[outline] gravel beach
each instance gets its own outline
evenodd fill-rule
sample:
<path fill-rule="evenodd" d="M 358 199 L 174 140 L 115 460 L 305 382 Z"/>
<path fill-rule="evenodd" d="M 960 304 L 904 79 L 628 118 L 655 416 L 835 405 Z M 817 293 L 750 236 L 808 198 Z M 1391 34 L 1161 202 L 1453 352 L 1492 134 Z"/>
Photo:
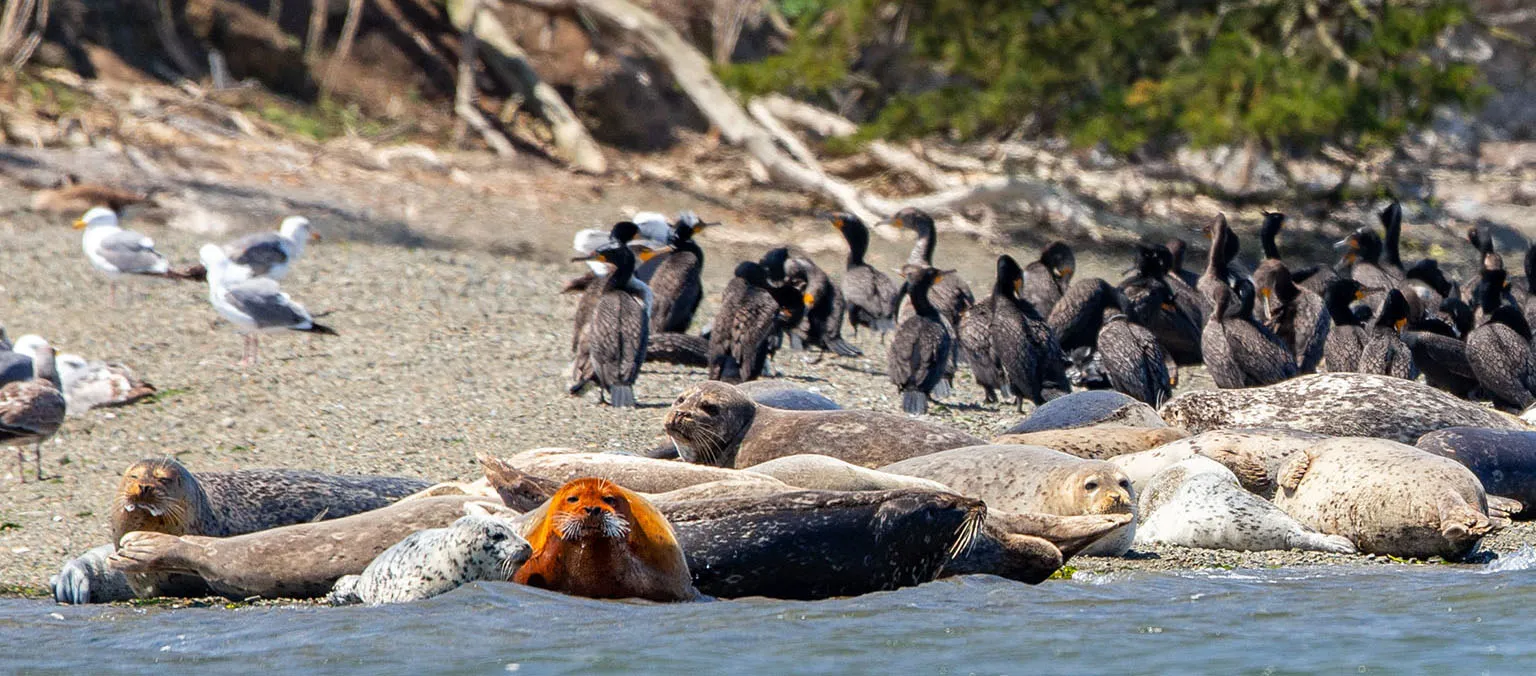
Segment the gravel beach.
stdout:
<path fill-rule="evenodd" d="M 107 302 L 107 281 L 89 266 L 66 219 L 17 212 L 0 225 L 0 319 L 11 336 L 41 333 L 64 351 L 125 363 L 161 391 L 152 401 L 73 416 L 43 450 L 48 481 L 19 483 L 8 448 L 0 470 L 0 583 L 9 594 L 37 592 L 65 560 L 108 540 L 107 509 L 122 469 L 142 457 L 172 454 L 193 470 L 282 467 L 458 480 L 477 477 L 476 452 L 505 455 L 536 447 L 563 446 L 597 451 L 647 448 L 659 442 L 661 418 L 680 389 L 702 378 L 702 370 L 666 365 L 647 366 L 635 388 L 642 408 L 620 412 L 564 392 L 574 297 L 558 294 L 562 281 L 582 268 L 567 262 L 570 231 L 590 225 L 591 215 L 525 232 L 516 256 L 488 253 L 475 243 L 416 248 L 330 231 L 324 218 L 315 221 L 328 240 L 310 247 L 283 285 L 284 289 L 340 333 L 339 337 L 264 334 L 262 364 L 244 373 L 236 366 L 242 341 L 208 304 L 206 285 L 146 279 L 123 279 L 117 308 Z M 867 333 L 852 340 L 867 356 L 815 360 L 803 353 L 785 353 L 777 363 L 788 378 L 851 407 L 899 412 L 899 397 L 884 376 L 884 348 Z M 1306 553 L 1240 553 L 1161 549 L 1136 558 L 1073 560 L 1079 570 L 1363 563 L 1374 559 Z M 999 433 L 1021 418 L 1010 406 L 982 405 L 979 389 L 962 374 L 953 406 L 935 406 L 934 418 L 984 437 Z M 775 236 L 759 224 L 762 243 L 742 234 L 729 246 L 705 234 L 707 296 L 695 330 L 708 318 L 736 260 L 757 256 Z M 955 237 L 940 246 L 939 263 L 961 268 L 980 297 L 989 285 L 992 253 Z M 131 220 L 124 226 L 143 230 L 179 266 L 195 261 L 196 249 L 211 237 Z M 1491 551 L 1507 552 L 1536 541 L 1536 529 L 1522 524 L 1489 541 Z M 885 268 L 899 266 L 909 242 L 879 242 L 872 257 Z M 1081 274 L 1118 278 L 1116 267 L 1080 254 Z M 841 268 L 842 247 L 835 241 L 814 256 L 835 275 Z M 797 242 L 795 232 L 836 233 L 807 219 L 783 238 Z M 1181 387 L 1210 387 L 1199 370 L 1185 374 Z"/>

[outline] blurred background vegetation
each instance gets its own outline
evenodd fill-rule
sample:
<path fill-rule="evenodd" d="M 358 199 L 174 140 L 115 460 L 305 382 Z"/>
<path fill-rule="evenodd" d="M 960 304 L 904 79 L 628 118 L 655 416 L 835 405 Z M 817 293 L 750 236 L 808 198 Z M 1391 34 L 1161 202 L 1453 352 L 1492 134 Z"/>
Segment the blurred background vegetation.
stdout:
<path fill-rule="evenodd" d="M 1303 0 L 1204 1 L 1148 0 L 783 0 L 779 8 L 796 29 L 784 53 L 720 69 L 725 82 L 746 93 L 780 92 L 822 103 L 862 123 L 860 138 L 897 138 L 940 133 L 957 140 L 1008 134 L 1063 136 L 1080 146 L 1101 145 L 1123 154 L 1185 142 L 1200 146 L 1254 142 L 1303 154 L 1326 143 L 1357 152 L 1386 145 L 1428 120 L 1439 105 L 1475 108 L 1489 91 L 1477 66 L 1451 59 L 1439 41 L 1473 19 L 1468 5 L 1457 0 L 1394 2 Z"/>

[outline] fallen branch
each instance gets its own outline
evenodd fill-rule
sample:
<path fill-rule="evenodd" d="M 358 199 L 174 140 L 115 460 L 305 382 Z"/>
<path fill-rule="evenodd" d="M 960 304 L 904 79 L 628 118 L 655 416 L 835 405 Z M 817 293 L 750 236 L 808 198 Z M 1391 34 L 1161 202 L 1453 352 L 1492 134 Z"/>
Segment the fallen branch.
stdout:
<path fill-rule="evenodd" d="M 759 106 L 774 117 L 789 121 L 824 138 L 845 137 L 855 134 L 858 129 L 856 124 L 837 114 L 778 94 L 773 94 L 753 100 L 749 107 Z M 887 169 L 910 175 L 931 190 L 945 190 L 956 186 L 959 182 L 944 175 L 934 167 L 914 154 L 883 141 L 873 141 L 867 145 L 866 151 L 875 162 Z"/>
<path fill-rule="evenodd" d="M 776 118 L 759 100 L 754 100 L 748 103 L 747 110 L 790 154 L 809 168 L 825 173 L 814 153 L 797 137 Z"/>
<path fill-rule="evenodd" d="M 475 104 L 477 88 L 474 76 L 477 43 L 476 32 L 470 27 L 481 12 L 480 0 L 468 0 L 467 15 L 471 18 L 462 32 L 460 60 L 455 95 L 455 112 L 462 122 L 473 128 L 481 135 L 497 154 L 505 157 L 517 155 L 509 140 L 489 123 Z M 461 139 L 462 133 L 455 132 L 455 139 Z"/>

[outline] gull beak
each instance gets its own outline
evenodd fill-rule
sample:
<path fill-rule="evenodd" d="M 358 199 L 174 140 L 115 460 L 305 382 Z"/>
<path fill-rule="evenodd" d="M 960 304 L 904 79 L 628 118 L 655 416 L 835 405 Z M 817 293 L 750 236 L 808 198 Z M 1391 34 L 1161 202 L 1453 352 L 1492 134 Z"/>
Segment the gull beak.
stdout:
<path fill-rule="evenodd" d="M 1366 295 L 1365 291 L 1362 289 L 1357 289 L 1354 295 L 1354 299 L 1357 301 L 1362 301 L 1365 299 Z"/>
<path fill-rule="evenodd" d="M 72 228 L 77 230 L 84 229 L 87 225 L 84 219 L 83 218 L 77 219 L 72 223 Z"/>
<path fill-rule="evenodd" d="M 323 238 L 319 232 L 311 230 L 309 236 L 308 240 L 313 241 L 321 241 Z"/>

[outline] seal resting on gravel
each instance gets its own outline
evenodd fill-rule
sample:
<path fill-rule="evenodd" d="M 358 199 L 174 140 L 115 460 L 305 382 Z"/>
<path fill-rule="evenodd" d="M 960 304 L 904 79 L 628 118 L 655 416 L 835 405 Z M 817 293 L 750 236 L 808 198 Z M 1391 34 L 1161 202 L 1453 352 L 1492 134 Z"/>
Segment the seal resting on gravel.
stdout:
<path fill-rule="evenodd" d="M 1182 429 L 1168 427 L 1133 427 L 1115 424 L 1107 424 L 1092 427 L 1052 430 L 1015 434 L 1006 434 L 993 439 L 991 444 L 1029 445 L 1042 446 L 1083 458 L 1104 460 L 1117 456 L 1148 450 L 1188 436 Z"/>
<path fill-rule="evenodd" d="M 1270 386 L 1236 390 L 1205 390 L 1182 393 L 1163 405 L 1160 411 L 1165 422 L 1197 434 L 1216 429 L 1240 427 L 1273 427 L 1301 430 L 1342 437 L 1374 437 L 1410 444 L 1426 433 L 1447 427 L 1468 426 L 1514 430 L 1525 429 L 1517 419 L 1417 382 L 1387 376 L 1352 373 L 1325 373 L 1298 377 Z"/>
<path fill-rule="evenodd" d="M 1138 519 L 1135 544 L 1167 544 L 1199 548 L 1243 551 L 1304 550 L 1352 554 L 1357 550 L 1347 538 L 1319 533 L 1308 528 L 1269 502 L 1244 489 L 1230 470 L 1210 458 L 1197 455 L 1162 470 L 1150 480 L 1138 499 Z"/>
<path fill-rule="evenodd" d="M 136 531 L 124 535 L 109 561 L 111 568 L 125 573 L 176 573 L 198 577 L 213 593 L 235 600 L 254 598 L 317 598 L 327 595 L 341 576 L 360 574 L 379 555 L 414 532 L 448 526 L 464 515 L 464 503 L 484 499 L 466 496 L 441 496 L 402 501 L 376 510 L 332 520 L 286 526 L 233 537 L 221 538 Z"/>
<path fill-rule="evenodd" d="M 1135 514 L 1135 498 L 1129 478 L 1117 467 L 1107 462 L 1084 459 L 1039 446 L 1013 445 L 978 445 L 949 450 L 906 460 L 882 467 L 881 471 L 925 478 L 939 482 L 962 494 L 984 500 L 989 507 L 1007 512 L 1051 514 L 1065 516 L 1100 514 Z M 1136 528 L 1133 522 L 1109 534 L 1083 551 L 1084 555 L 1120 556 L 1127 552 Z"/>
<path fill-rule="evenodd" d="M 664 429 L 678 449 L 681 458 L 689 462 L 728 468 L 751 466 L 777 458 L 809 452 L 819 453 L 861 466 L 875 468 L 901 460 L 952 448 L 986 443 L 977 437 L 937 424 L 896 415 L 867 411 L 786 411 L 758 405 L 732 385 L 711 381 L 692 386 L 681 394 L 665 418 Z"/>
<path fill-rule="evenodd" d="M 887 490 L 913 488 L 948 492 L 949 488 L 937 482 L 919 478 L 883 472 L 848 463 L 828 456 L 813 454 L 799 454 L 780 458 L 746 468 L 743 472 L 770 476 L 788 485 L 804 489 L 848 491 Z"/>
<path fill-rule="evenodd" d="M 1006 431 L 1005 434 L 1019 434 L 1049 430 L 1089 427 L 1097 425 L 1114 424 L 1135 427 L 1166 427 L 1166 423 L 1151 406 L 1117 391 L 1109 390 L 1087 390 L 1069 394 L 1047 402 L 1034 409 L 1029 416 Z"/>
<path fill-rule="evenodd" d="M 480 502 L 471 502 L 464 505 L 466 514 L 447 527 L 422 530 L 408 536 L 378 556 L 358 575 L 347 575 L 338 580 L 326 601 L 336 605 L 359 603 L 370 605 L 418 601 L 442 594 L 474 581 L 507 581 L 532 552 L 530 544 L 518 534 L 514 525 Z"/>
<path fill-rule="evenodd" d="M 566 483 L 552 497 L 526 537 L 533 550 L 531 558 L 518 569 L 513 579 L 519 583 L 581 597 L 606 599 L 638 598 L 661 602 L 694 601 L 699 595 L 692 583 L 688 564 L 671 525 L 643 496 L 603 479 L 585 478 Z"/>
<path fill-rule="evenodd" d="M 1273 428 L 1237 428 L 1211 431 L 1171 442 L 1146 451 L 1113 457 L 1108 460 L 1126 471 L 1140 495 L 1147 482 L 1160 471 L 1181 461 L 1198 456 L 1211 458 L 1233 472 L 1245 489 L 1267 499 L 1274 495 L 1280 466 L 1293 454 L 1329 438 L 1325 435 L 1302 431 Z"/>
<path fill-rule="evenodd" d="M 1324 441 L 1292 456 L 1282 468 L 1274 503 L 1304 525 L 1322 532 L 1346 536 L 1363 552 L 1413 558 L 1439 557 L 1455 561 L 1474 551 L 1482 537 L 1508 524 L 1507 520 L 1489 519 L 1485 491 L 1473 473 L 1457 462 L 1395 442 L 1370 438 L 1341 438 Z"/>
<path fill-rule="evenodd" d="M 772 482 L 770 477 L 747 471 L 613 453 L 574 452 L 563 449 L 533 449 L 504 459 L 507 463 L 522 472 L 557 482 L 565 482 L 580 478 L 601 478 L 641 493 L 661 493 L 698 484 L 728 479 L 746 481 L 757 479 Z"/>
<path fill-rule="evenodd" d="M 138 576 L 121 579 L 104 564 L 123 535 L 132 531 L 222 537 L 245 534 L 283 526 L 344 517 L 382 508 L 431 485 L 418 479 L 362 475 L 336 475 L 303 470 L 264 469 L 193 473 L 171 457 L 139 460 L 125 470 L 113 500 L 111 518 L 113 545 L 104 545 L 68 562 L 51 581 L 56 601 L 75 604 L 109 602 L 140 596 L 205 596 L 209 591 L 196 580 L 171 574 Z"/>
<path fill-rule="evenodd" d="M 1489 509 L 1496 509 L 1494 496 L 1520 502 L 1522 506 L 1505 505 L 1511 516 L 1521 519 L 1536 518 L 1536 468 L 1536 432 L 1528 432 L 1466 427 L 1453 427 L 1426 434 L 1417 441 L 1416 447 L 1439 456 L 1450 458 L 1464 465 L 1477 476 L 1489 497 Z"/>

